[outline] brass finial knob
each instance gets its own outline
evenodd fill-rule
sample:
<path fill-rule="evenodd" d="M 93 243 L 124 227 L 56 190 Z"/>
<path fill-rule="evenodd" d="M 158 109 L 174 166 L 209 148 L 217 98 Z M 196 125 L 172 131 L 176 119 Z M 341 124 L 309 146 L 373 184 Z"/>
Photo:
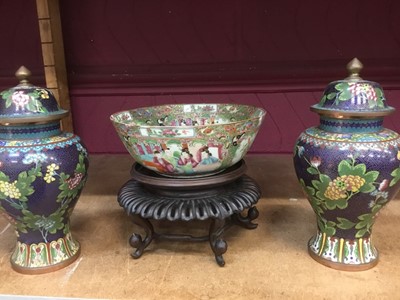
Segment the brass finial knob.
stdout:
<path fill-rule="evenodd" d="M 360 60 L 356 59 L 358 58 L 353 58 L 347 65 L 347 69 L 349 73 L 349 76 L 345 79 L 350 80 L 362 80 L 362 79 L 359 75 L 359 74 L 363 67 L 363 65 Z"/>
<path fill-rule="evenodd" d="M 30 70 L 25 67 L 26 66 L 22 66 L 16 71 L 15 75 L 20 82 L 20 84 L 29 84 L 28 78 L 32 75 L 31 74 Z"/>

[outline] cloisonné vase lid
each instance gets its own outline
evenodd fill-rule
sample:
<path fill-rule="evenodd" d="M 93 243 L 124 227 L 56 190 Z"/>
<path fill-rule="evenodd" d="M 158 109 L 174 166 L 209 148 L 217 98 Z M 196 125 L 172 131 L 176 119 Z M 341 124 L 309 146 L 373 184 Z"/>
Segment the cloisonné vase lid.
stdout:
<path fill-rule="evenodd" d="M 332 82 L 327 86 L 319 103 L 311 106 L 311 110 L 321 115 L 342 118 L 357 118 L 380 117 L 387 115 L 394 112 L 394 108 L 387 105 L 383 90 L 379 84 L 375 82 L 362 79 L 359 74 L 363 67 L 362 63 L 356 58 L 348 63 L 347 68 L 349 76 L 345 79 Z"/>
<path fill-rule="evenodd" d="M 16 71 L 15 75 L 21 81 L 18 85 L 0 93 L 0 124 L 6 125 L 9 124 L 16 124 L 37 123 L 48 122 L 58 120 L 66 116 L 69 112 L 60 108 L 56 99 L 51 91 L 45 88 L 35 86 L 29 83 L 28 79 L 31 73 L 28 69 L 23 66 Z"/>

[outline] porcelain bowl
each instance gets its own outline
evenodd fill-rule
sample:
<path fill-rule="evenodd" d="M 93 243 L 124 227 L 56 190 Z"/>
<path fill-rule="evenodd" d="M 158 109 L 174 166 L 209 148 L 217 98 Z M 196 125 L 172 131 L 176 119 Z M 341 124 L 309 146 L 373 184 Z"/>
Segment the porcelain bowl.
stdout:
<path fill-rule="evenodd" d="M 222 171 L 240 161 L 245 155 L 255 139 L 266 113 L 264 109 L 248 105 L 230 104 L 173 104 L 169 105 L 146 107 L 114 113 L 110 118 L 121 140 L 136 162 L 147 168 L 165 176 L 173 177 L 190 176 L 208 176 Z"/>

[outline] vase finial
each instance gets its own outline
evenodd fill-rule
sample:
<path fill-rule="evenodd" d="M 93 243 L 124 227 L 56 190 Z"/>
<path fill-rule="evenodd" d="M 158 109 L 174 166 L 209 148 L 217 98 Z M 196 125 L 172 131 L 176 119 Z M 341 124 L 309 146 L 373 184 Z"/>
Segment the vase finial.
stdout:
<path fill-rule="evenodd" d="M 359 74 L 363 67 L 363 65 L 359 59 L 355 58 L 353 58 L 347 65 L 347 69 L 349 73 L 349 76 L 345 79 L 350 80 L 362 80 L 362 79 L 359 75 Z"/>
<path fill-rule="evenodd" d="M 26 66 L 22 66 L 16 71 L 15 75 L 20 82 L 20 84 L 29 84 L 28 78 L 32 75 L 31 74 L 30 70 L 25 67 Z"/>

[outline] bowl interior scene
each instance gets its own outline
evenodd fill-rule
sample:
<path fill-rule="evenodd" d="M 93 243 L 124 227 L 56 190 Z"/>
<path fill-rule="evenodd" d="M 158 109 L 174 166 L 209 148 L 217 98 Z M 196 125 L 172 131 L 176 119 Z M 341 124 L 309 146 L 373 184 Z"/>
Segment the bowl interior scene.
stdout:
<path fill-rule="evenodd" d="M 253 106 L 232 104 L 176 104 L 141 108 L 112 114 L 111 119 L 124 145 L 136 161 L 145 167 L 167 176 L 207 176 L 222 171 L 241 160 L 252 144 L 265 115 L 265 110 Z"/>
<path fill-rule="evenodd" d="M 180 104 L 175 105 L 168 105 L 140 108 L 122 112 L 112 115 L 111 119 L 115 122 L 132 125 L 145 126 L 171 126 L 175 127 L 184 126 L 196 126 L 218 124 L 227 124 L 262 116 L 265 114 L 264 110 L 253 106 L 230 104 Z"/>

